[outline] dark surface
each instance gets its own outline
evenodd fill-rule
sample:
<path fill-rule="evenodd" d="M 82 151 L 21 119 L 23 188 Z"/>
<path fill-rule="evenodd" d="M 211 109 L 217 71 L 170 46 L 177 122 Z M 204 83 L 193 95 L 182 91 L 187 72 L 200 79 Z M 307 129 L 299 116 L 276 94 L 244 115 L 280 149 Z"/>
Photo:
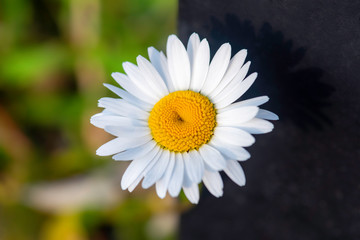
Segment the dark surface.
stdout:
<path fill-rule="evenodd" d="M 279 0 L 229 0 L 215 1 L 193 0 L 179 0 L 179 34 L 184 42 L 193 31 L 198 32 L 201 38 L 207 38 L 213 52 L 224 42 L 230 42 L 233 48 L 233 54 L 243 48 L 248 49 L 248 60 L 252 61 L 250 72 L 258 72 L 259 76 L 254 85 L 244 98 L 265 95 L 270 96 L 270 102 L 263 107 L 280 115 L 280 121 L 276 122 L 274 132 L 264 135 L 256 135 L 256 144 L 248 149 L 252 155 L 250 160 L 242 164 L 247 178 L 246 187 L 238 187 L 224 176 L 224 197 L 217 199 L 204 190 L 201 196 L 200 203 L 181 217 L 180 239 L 236 239 L 277 240 L 360 239 L 360 60 L 360 1 L 314 0 L 295 0 L 291 1 Z"/>

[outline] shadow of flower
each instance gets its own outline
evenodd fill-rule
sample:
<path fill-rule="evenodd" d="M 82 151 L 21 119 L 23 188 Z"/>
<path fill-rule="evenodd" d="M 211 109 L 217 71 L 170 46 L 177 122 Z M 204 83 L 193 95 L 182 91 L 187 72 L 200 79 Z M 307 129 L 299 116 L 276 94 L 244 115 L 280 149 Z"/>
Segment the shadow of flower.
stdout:
<path fill-rule="evenodd" d="M 219 45 L 225 42 L 230 42 L 234 53 L 242 49 L 248 49 L 248 58 L 252 63 L 251 71 L 259 72 L 259 76 L 253 87 L 244 95 L 244 99 L 261 95 L 268 95 L 271 99 L 266 108 L 278 114 L 281 121 L 290 121 L 303 130 L 317 129 L 321 129 L 326 125 L 331 125 L 331 121 L 330 117 L 326 115 L 324 109 L 331 105 L 329 99 L 335 88 L 322 80 L 323 70 L 319 68 L 305 66 L 304 61 L 306 51 L 305 47 L 295 48 L 292 40 L 286 40 L 282 32 L 273 30 L 270 24 L 265 22 L 257 33 L 251 22 L 247 20 L 242 21 L 233 15 L 226 15 L 225 24 L 214 18 L 212 18 L 210 37 L 209 41 L 213 49 L 217 49 Z"/>

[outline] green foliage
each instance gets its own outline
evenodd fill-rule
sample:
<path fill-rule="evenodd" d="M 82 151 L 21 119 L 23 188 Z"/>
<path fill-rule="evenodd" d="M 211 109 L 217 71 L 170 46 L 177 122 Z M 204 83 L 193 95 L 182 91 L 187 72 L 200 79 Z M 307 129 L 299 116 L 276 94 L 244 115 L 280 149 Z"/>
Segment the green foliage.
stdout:
<path fill-rule="evenodd" d="M 4 54 L 0 68 L 1 78 L 5 80 L 1 84 L 11 87 L 28 87 L 33 84 L 37 84 L 47 76 L 57 71 L 64 71 L 66 66 L 69 61 L 69 57 L 67 55 L 67 49 L 59 44 L 50 43 L 45 45 L 38 46 L 38 45 L 21 48 L 16 48 L 11 52 L 6 55 Z"/>
<path fill-rule="evenodd" d="M 128 199 L 122 198 L 114 205 L 92 209 L 85 204 L 70 208 L 60 207 L 75 200 L 76 195 L 60 196 L 66 200 L 60 204 L 38 205 L 40 193 L 32 191 L 32 186 L 44 185 L 57 187 L 77 175 L 88 176 L 97 171 L 106 168 L 112 158 L 102 158 L 95 156 L 96 148 L 110 139 L 110 135 L 98 130 L 89 123 L 90 116 L 102 110 L 97 107 L 97 100 L 106 94 L 111 95 L 102 85 L 105 81 L 113 83 L 110 73 L 122 70 L 121 62 L 128 61 L 134 62 L 137 55 L 147 56 L 147 48 L 152 45 L 164 51 L 167 36 L 175 31 L 176 7 L 175 0 L 34 0 L 1 0 L 0 5 L 0 239 L 42 239 L 46 240 L 63 239 L 103 239 L 102 231 L 108 231 L 106 226 L 115 229 L 113 234 L 122 239 L 150 239 L 147 235 L 145 228 L 152 214 L 146 199 L 136 197 Z M 113 188 L 121 193 L 120 184 Z M 115 209 L 113 213 L 109 213 L 109 209 Z M 57 236 L 60 231 L 64 236 Z"/>

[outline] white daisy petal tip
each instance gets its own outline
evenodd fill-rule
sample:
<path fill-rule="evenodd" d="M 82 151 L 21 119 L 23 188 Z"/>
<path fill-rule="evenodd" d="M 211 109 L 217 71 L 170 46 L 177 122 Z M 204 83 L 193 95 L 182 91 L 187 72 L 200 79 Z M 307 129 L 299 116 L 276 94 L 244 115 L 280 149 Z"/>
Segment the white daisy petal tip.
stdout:
<path fill-rule="evenodd" d="M 140 55 L 136 59 L 136 64 L 125 61 L 122 65 L 125 73 L 114 72 L 110 75 L 121 86 L 116 86 L 106 83 L 102 84 L 119 97 L 113 98 L 105 97 L 98 100 L 98 106 L 105 109 L 100 113 L 96 114 L 90 118 L 90 123 L 117 137 L 97 148 L 96 154 L 100 156 L 111 156 L 116 161 L 131 161 L 121 180 L 121 189 L 131 192 L 139 185 L 146 189 L 155 185 L 157 195 L 162 199 L 168 194 L 172 197 L 177 197 L 181 190 L 192 204 L 197 204 L 200 198 L 199 183 L 203 182 L 208 191 L 216 198 L 223 196 L 224 185 L 219 171 L 223 171 L 238 185 L 243 187 L 246 183 L 245 175 L 240 163 L 250 158 L 250 153 L 244 148 L 256 143 L 252 134 L 263 134 L 273 131 L 274 125 L 269 121 L 280 119 L 276 114 L 258 107 L 269 100 L 269 96 L 261 96 L 236 102 L 251 86 L 257 77 L 257 73 L 248 73 L 251 61 L 245 62 L 248 50 L 242 49 L 231 58 L 231 43 L 223 43 L 211 60 L 209 43 L 205 38 L 201 39 L 197 33 L 193 33 L 185 46 L 175 34 L 169 35 L 166 47 L 166 55 L 153 47 L 147 48 L 149 60 Z"/>
<path fill-rule="evenodd" d="M 200 38 L 198 34 L 199 33 L 194 32 L 190 35 L 189 39 L 194 38 L 196 38 L 200 40 Z"/>
<path fill-rule="evenodd" d="M 183 190 L 185 195 L 189 200 L 192 204 L 198 204 L 200 198 L 199 189 L 197 184 L 193 184 L 192 186 L 188 187 L 183 187 Z"/>
<path fill-rule="evenodd" d="M 115 81 L 116 78 L 119 73 L 120 72 L 113 72 L 112 71 L 111 76 Z"/>

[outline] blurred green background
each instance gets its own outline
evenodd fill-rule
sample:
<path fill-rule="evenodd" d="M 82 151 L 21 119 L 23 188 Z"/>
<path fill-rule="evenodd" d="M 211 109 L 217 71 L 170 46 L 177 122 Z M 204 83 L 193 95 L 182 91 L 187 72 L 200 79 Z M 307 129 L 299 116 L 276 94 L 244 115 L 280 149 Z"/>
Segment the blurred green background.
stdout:
<path fill-rule="evenodd" d="M 176 239 L 179 216 L 179 210 L 188 206 L 168 197 L 163 200 L 158 199 L 154 189 L 144 190 L 138 187 L 132 194 L 121 190 L 119 183 L 123 172 L 128 164 L 115 162 L 109 157 L 99 157 L 95 155 L 96 149 L 111 138 L 109 134 L 89 124 L 90 116 L 102 110 L 97 107 L 97 100 L 104 96 L 114 96 L 101 85 L 105 82 L 114 83 L 110 76 L 111 72 L 122 71 L 122 61 L 134 62 L 137 55 L 147 56 L 147 47 L 153 46 L 164 51 L 167 36 L 176 31 L 177 4 L 176 0 L 33 0 L 0 0 L 0 239 L 5 240 L 39 239 L 44 240 L 109 239 Z"/>

